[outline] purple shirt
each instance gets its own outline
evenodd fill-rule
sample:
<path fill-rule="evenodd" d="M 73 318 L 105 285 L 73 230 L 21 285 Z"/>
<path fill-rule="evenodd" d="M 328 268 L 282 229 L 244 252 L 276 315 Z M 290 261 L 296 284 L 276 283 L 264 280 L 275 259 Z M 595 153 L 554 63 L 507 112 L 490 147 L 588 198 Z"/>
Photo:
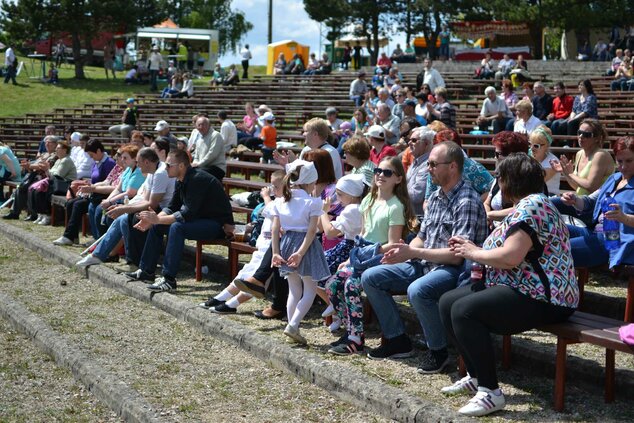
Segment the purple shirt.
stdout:
<path fill-rule="evenodd" d="M 108 175 L 113 168 L 116 164 L 115 160 L 110 157 L 105 153 L 102 159 L 100 162 L 94 162 L 91 173 L 91 183 L 93 184 L 105 180 Z"/>

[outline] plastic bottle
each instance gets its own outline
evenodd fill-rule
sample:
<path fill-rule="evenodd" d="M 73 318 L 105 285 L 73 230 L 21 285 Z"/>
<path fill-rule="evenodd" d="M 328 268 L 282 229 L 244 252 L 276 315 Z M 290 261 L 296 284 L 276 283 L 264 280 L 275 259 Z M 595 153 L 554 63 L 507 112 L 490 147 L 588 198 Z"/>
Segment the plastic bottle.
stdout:
<path fill-rule="evenodd" d="M 616 220 L 604 218 L 603 222 L 604 244 L 607 250 L 614 250 L 619 248 L 621 243 L 620 240 L 620 223 Z M 602 212 L 605 213 L 610 210 L 614 210 L 615 208 L 609 205 L 617 203 L 612 197 L 608 195 L 604 199 L 601 204 Z"/>
<path fill-rule="evenodd" d="M 472 283 L 477 283 L 483 281 L 484 277 L 484 267 L 481 263 L 473 262 L 471 266 L 470 277 Z"/>

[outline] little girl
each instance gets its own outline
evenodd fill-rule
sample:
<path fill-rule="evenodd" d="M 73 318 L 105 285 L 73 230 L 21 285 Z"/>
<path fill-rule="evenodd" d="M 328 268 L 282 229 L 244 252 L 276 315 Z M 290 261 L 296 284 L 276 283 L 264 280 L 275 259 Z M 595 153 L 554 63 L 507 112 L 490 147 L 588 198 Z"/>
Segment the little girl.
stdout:
<path fill-rule="evenodd" d="M 309 193 L 313 191 L 318 175 L 313 163 L 301 160 L 296 160 L 286 166 L 287 175 L 284 180 L 283 198 L 276 200 L 271 211 L 273 218 L 272 231 L 272 266 L 279 267 L 281 276 L 286 276 L 289 286 L 289 296 L 287 302 L 288 324 L 283 332 L 299 344 L 307 344 L 306 339 L 300 334 L 299 324 L 310 308 L 316 295 L 316 282 L 331 276 L 320 241 L 315 237 L 319 216 L 323 214 L 321 198 L 311 197 Z M 280 240 L 280 230 L 285 231 Z"/>
<path fill-rule="evenodd" d="M 382 245 L 388 243 L 395 243 L 404 238 L 404 233 L 406 228 L 411 230 L 416 221 L 408 196 L 404 170 L 400 159 L 396 156 L 384 158 L 374 170 L 374 179 L 370 193 L 363 199 L 359 208 L 361 213 L 363 226 L 362 237 L 370 243 L 378 243 Z M 361 298 L 361 287 L 360 274 L 346 262 L 328 284 L 327 289 L 330 300 L 339 316 L 346 323 L 347 331 L 339 340 L 331 344 L 329 352 L 338 355 L 347 355 L 364 352 L 363 306 Z"/>

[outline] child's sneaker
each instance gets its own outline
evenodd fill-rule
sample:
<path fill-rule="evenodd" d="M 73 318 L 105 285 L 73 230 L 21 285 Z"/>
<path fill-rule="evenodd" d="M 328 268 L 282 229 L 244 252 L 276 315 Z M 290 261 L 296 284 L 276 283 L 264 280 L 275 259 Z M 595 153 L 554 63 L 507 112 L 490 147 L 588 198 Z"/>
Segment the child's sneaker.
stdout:
<path fill-rule="evenodd" d="M 351 340 L 347 341 L 349 342 L 343 343 L 329 349 L 328 352 L 332 354 L 345 356 L 346 355 L 350 355 L 359 354 L 364 352 L 364 347 L 363 343 L 359 344 Z"/>
<path fill-rule="evenodd" d="M 497 395 L 489 389 L 480 386 L 476 394 L 466 405 L 459 409 L 459 413 L 464 415 L 476 417 L 487 415 L 503 409 L 505 405 L 505 399 L 503 393 L 501 392 Z"/>

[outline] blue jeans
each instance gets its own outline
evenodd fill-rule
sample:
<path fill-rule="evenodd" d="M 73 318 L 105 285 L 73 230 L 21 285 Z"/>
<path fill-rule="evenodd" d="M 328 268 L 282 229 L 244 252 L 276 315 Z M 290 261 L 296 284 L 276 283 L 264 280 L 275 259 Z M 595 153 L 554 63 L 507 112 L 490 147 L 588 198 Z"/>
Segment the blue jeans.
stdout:
<path fill-rule="evenodd" d="M 175 222 L 170 225 L 155 225 L 149 230 L 140 263 L 139 268 L 150 274 L 154 274 L 158 260 L 163 244 L 163 236 L 168 234 L 168 239 L 163 262 L 162 275 L 173 279 L 178 272 L 183 252 L 185 239 L 196 240 L 216 239 L 224 238 L 224 232 L 221 224 L 211 219 L 196 219 L 196 220 L 185 222 Z"/>
<path fill-rule="evenodd" d="M 122 238 L 126 244 L 126 251 L 127 249 L 127 240 L 129 237 L 128 214 L 123 214 L 114 220 L 106 232 L 105 236 L 95 249 L 92 255 L 103 261 L 108 257 L 110 253 L 117 245 Z"/>
<path fill-rule="evenodd" d="M 423 276 L 424 265 L 417 261 L 390 265 L 382 265 L 366 270 L 363 274 L 361 279 L 364 290 L 376 314 L 385 337 L 390 339 L 405 333 L 405 329 L 396 304 L 391 295 L 402 294 L 407 292 L 408 298 L 414 309 L 424 332 L 428 347 L 433 350 L 445 348 L 447 343 L 444 328 L 441 321 L 437 302 L 444 293 L 456 288 L 461 267 L 447 266 L 441 266 Z"/>
<path fill-rule="evenodd" d="M 364 97 L 360 95 L 351 95 L 350 98 L 354 103 L 355 105 L 355 107 L 359 107 L 362 105 Z"/>
<path fill-rule="evenodd" d="M 570 234 L 570 240 L 573 259 L 575 266 L 586 267 L 593 267 L 608 263 L 610 258 L 609 252 L 604 245 L 604 238 L 602 233 L 598 233 L 591 231 L 587 228 L 572 226 L 568 225 L 568 229 Z"/>

